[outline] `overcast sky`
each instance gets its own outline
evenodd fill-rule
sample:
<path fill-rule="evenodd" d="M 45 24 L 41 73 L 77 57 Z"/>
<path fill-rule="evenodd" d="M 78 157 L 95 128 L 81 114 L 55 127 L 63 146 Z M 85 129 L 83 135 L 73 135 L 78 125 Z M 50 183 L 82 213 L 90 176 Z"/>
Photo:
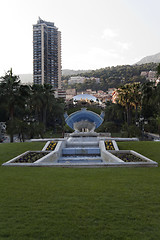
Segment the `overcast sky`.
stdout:
<path fill-rule="evenodd" d="M 0 38 L 0 76 L 4 75 L 4 73 L 12 67 L 15 74 L 32 73 L 32 53 L 33 49 L 32 44 L 32 25 L 36 24 L 39 16 L 44 20 L 54 22 L 56 27 L 62 32 L 62 69 L 96 69 L 104 67 L 135 63 L 143 57 L 160 52 L 160 29 L 159 31 L 160 16 L 159 12 L 160 6 L 160 0 L 42 0 L 6 0 L 0 2 L 0 7 L 1 11 L 0 16 L 1 33 Z"/>

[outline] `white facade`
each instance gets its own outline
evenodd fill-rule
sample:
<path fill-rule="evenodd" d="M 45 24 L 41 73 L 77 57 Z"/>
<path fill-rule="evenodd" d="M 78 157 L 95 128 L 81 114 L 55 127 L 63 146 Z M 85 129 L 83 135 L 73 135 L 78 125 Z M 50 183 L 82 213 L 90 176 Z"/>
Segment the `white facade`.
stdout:
<path fill-rule="evenodd" d="M 84 83 L 85 79 L 85 77 L 77 76 L 73 77 L 69 77 L 71 78 L 69 79 L 68 82 L 69 85 L 77 83 Z"/>

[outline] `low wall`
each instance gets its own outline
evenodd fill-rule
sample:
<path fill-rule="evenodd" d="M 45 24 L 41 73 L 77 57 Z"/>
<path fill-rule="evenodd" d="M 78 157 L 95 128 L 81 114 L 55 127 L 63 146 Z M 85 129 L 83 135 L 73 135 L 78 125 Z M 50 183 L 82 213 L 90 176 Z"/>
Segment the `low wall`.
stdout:
<path fill-rule="evenodd" d="M 99 145 L 101 152 L 101 157 L 105 163 L 118 163 L 124 166 L 131 167 L 131 166 L 136 167 L 140 166 L 147 167 L 158 167 L 158 163 L 136 152 L 132 150 L 111 150 L 107 151 L 105 147 L 104 141 L 100 141 L 99 144 Z M 118 153 L 116 152 L 121 153 L 129 153 L 142 159 L 142 162 L 125 162 L 119 158 L 112 154 L 113 153 Z"/>
<path fill-rule="evenodd" d="M 67 139 L 65 138 L 43 138 L 39 139 L 31 139 L 27 142 L 41 142 L 54 141 L 64 141 Z"/>
<path fill-rule="evenodd" d="M 27 151 L 23 153 L 10 160 L 5 163 L 2 164 L 2 166 L 32 166 L 38 161 L 36 161 L 32 163 L 22 162 L 24 163 L 16 162 L 15 162 L 16 160 L 28 154 L 28 153 L 35 152 L 40 153 L 43 151 Z M 51 154 L 52 153 L 48 151 L 48 154 L 40 159 L 38 160 L 42 160 Z"/>
<path fill-rule="evenodd" d="M 103 161 L 107 163 L 109 162 L 113 163 L 117 163 L 120 162 L 118 163 L 124 162 L 118 158 L 106 150 L 104 141 L 99 141 L 99 146 L 101 154 L 101 157 Z"/>
<path fill-rule="evenodd" d="M 66 141 L 58 141 L 58 142 L 54 151 L 53 151 L 49 154 L 38 160 L 34 163 L 34 165 L 38 164 L 38 165 L 40 164 L 53 163 L 57 161 L 61 156 L 62 154 L 62 150 L 66 145 Z M 43 148 L 44 150 L 46 146 L 47 147 L 49 143 L 48 144 L 46 143 L 45 147 Z"/>
<path fill-rule="evenodd" d="M 115 140 L 112 140 L 113 145 L 115 150 L 117 150 L 118 152 L 119 149 L 117 144 Z"/>
<path fill-rule="evenodd" d="M 112 140 L 124 142 L 129 141 L 139 141 L 139 139 L 137 138 L 127 138 L 113 137 L 98 137 L 100 141 L 101 140 L 109 140 L 114 141 Z"/>
<path fill-rule="evenodd" d="M 114 156 L 112 153 L 126 153 L 126 154 L 128 153 L 133 155 L 143 160 L 142 161 L 142 162 L 139 161 L 135 162 L 137 161 L 133 162 L 127 162 L 121 161 L 125 164 L 123 165 L 130 166 L 145 166 L 158 167 L 158 163 L 146 157 L 145 156 L 138 153 L 132 150 L 121 150 L 117 151 L 113 150 L 109 150 L 109 153 Z"/>

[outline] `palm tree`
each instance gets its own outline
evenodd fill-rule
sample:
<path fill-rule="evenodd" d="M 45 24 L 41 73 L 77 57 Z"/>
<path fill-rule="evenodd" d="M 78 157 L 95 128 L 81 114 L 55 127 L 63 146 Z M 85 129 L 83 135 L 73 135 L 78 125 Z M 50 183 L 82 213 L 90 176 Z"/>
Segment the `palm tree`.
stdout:
<path fill-rule="evenodd" d="M 2 88 L 1 96 L 3 100 L 6 104 L 9 112 L 9 120 L 12 120 L 14 117 L 14 108 L 16 104 L 19 100 L 20 92 L 19 93 L 20 85 L 20 80 L 18 76 L 14 75 L 13 74 L 12 69 L 10 69 L 5 75 L 4 77 L 1 77 L 2 80 L 0 84 L 1 90 Z"/>
<path fill-rule="evenodd" d="M 8 116 L 10 128 L 12 129 L 11 125 L 13 125 L 13 123 L 15 112 L 15 108 L 16 104 L 20 103 L 20 81 L 19 76 L 13 75 L 12 69 L 11 69 L 4 75 L 6 76 L 1 77 L 1 81 L 0 85 L 1 93 L 0 92 L 2 102 L 4 102 L 6 107 L 6 111 L 8 111 Z M 11 131 L 10 134 L 10 141 L 13 142 L 13 131 Z"/>
<path fill-rule="evenodd" d="M 42 104 L 43 106 L 42 99 L 42 85 L 34 84 L 31 88 L 31 94 L 30 101 L 29 105 L 30 105 L 31 112 L 34 112 L 34 119 L 40 122 L 42 121 L 41 118 L 42 120 L 41 114 Z"/>
<path fill-rule="evenodd" d="M 47 118 L 47 111 L 50 112 L 52 108 L 52 104 L 53 105 L 55 100 L 54 95 L 54 90 L 53 90 L 51 85 L 45 84 L 43 85 L 34 85 L 32 86 L 31 103 L 30 103 L 35 113 L 35 119 L 43 123 L 45 128 L 46 128 Z"/>
<path fill-rule="evenodd" d="M 130 124 L 131 120 L 131 101 L 132 95 L 131 91 L 130 84 L 125 84 L 125 85 L 118 89 L 118 98 L 117 96 L 118 103 L 124 107 L 125 107 L 127 115 L 127 121 L 128 125 Z"/>
<path fill-rule="evenodd" d="M 137 121 L 138 115 L 138 109 L 142 110 L 141 109 L 142 103 L 142 97 L 141 84 L 139 82 L 135 82 L 130 84 L 131 92 L 131 99 L 130 97 L 131 105 L 134 107 L 135 111 L 135 122 Z"/>
<path fill-rule="evenodd" d="M 155 83 L 151 82 L 147 82 L 142 85 L 142 114 L 145 118 L 149 119 L 147 118 L 153 117 L 153 116 L 156 112 L 157 105 L 155 101 L 156 94 L 156 90 Z"/>
<path fill-rule="evenodd" d="M 128 126 L 131 122 L 131 116 L 132 108 L 136 109 L 135 110 L 135 121 L 137 120 L 138 114 L 138 109 L 141 109 L 142 103 L 142 95 L 141 84 L 139 82 L 135 82 L 133 83 L 125 84 L 124 86 L 118 89 L 118 100 L 119 104 L 120 104 L 125 107 L 127 114 L 127 120 Z"/>
<path fill-rule="evenodd" d="M 42 121 L 46 129 L 47 115 L 47 109 L 49 113 L 52 109 L 52 106 L 55 99 L 54 98 L 54 91 L 51 85 L 47 84 L 44 84 L 43 86 L 42 101 L 42 107 L 43 111 L 42 112 Z"/>
<path fill-rule="evenodd" d="M 7 116 L 5 121 L 8 121 L 8 132 L 10 135 L 10 141 L 13 142 L 13 133 L 14 135 L 16 128 L 17 130 L 16 124 L 19 121 L 14 121 L 15 119 L 16 118 L 22 121 L 24 117 L 25 111 L 25 105 L 30 94 L 30 90 L 29 86 L 25 85 L 21 85 L 20 82 L 19 76 L 15 75 L 14 76 L 11 68 L 5 75 L 6 76 L 1 77 L 0 88 L 0 94 L 1 106 L 5 107 L 5 112 Z"/>

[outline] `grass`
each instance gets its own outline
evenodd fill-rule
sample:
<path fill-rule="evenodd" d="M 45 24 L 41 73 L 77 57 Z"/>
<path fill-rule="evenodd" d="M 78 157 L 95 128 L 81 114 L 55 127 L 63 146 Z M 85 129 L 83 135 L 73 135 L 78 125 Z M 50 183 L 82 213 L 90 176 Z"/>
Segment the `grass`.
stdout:
<path fill-rule="evenodd" d="M 1 164 L 9 160 L 26 151 L 31 150 L 41 150 L 43 147 L 45 143 L 46 142 L 26 142 L 22 143 L 10 143 L 0 144 L 0 164 Z"/>
<path fill-rule="evenodd" d="M 136 151 L 149 158 L 152 160 L 157 161 L 160 165 L 160 142 L 148 141 L 141 141 L 137 142 L 118 142 L 118 145 L 121 150 L 132 150 Z"/>
<path fill-rule="evenodd" d="M 51 239 L 56 240 L 104 240 L 156 240 L 160 238 L 160 200 L 160 168 L 119 168 L 75 169 L 67 168 L 31 167 L 0 167 L 0 240 L 6 239 L 9 240 L 47 240 Z M 0 144 L 0 162 L 1 164 L 18 154 L 27 150 L 40 150 L 45 143 L 14 143 L 12 144 Z M 132 142 L 130 143 L 118 143 L 121 149 L 132 149 L 142 153 L 154 160 L 160 161 L 160 143 L 156 142 Z"/>

